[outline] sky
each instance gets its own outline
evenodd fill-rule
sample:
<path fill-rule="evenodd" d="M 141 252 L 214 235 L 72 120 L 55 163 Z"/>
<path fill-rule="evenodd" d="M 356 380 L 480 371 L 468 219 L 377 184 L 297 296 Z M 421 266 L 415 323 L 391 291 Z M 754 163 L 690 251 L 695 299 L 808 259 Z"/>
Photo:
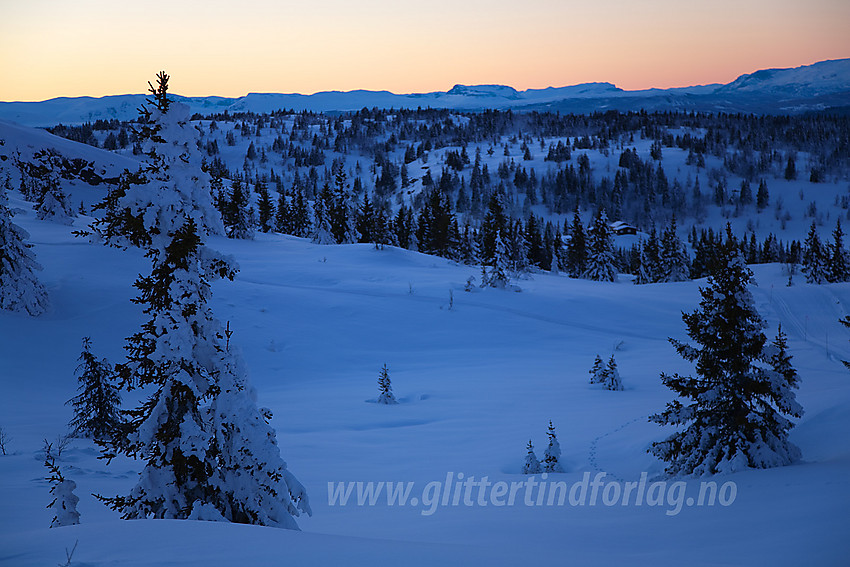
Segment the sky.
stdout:
<path fill-rule="evenodd" d="M 113 0 L 0 0 L 0 101 L 31 101 L 63 96 L 98 96 L 143 92 L 160 69 L 171 74 L 171 92 L 188 96 L 241 96 L 251 92 L 311 93 L 329 90 L 387 90 L 397 93 L 444 91 L 456 84 L 506 84 L 520 90 L 607 81 L 627 90 L 725 83 L 756 69 L 794 67 L 824 60 L 850 57 L 850 0 L 720 0 L 696 2 L 677 0 L 434 0 L 411 2 L 404 0 L 204 0 L 148 0 L 141 2 Z"/>

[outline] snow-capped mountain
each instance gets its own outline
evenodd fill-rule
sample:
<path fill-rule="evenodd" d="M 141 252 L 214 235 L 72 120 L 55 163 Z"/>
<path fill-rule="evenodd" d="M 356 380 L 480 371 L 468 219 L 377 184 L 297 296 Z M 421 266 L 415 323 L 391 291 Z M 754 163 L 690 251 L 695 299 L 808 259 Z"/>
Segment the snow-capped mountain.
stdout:
<path fill-rule="evenodd" d="M 790 69 L 767 69 L 748 74 L 742 75 L 732 82 L 716 89 L 715 93 L 771 93 L 783 96 L 794 97 L 811 97 L 850 92 L 850 59 L 824 61 L 807 66 Z"/>
<path fill-rule="evenodd" d="M 267 113 L 282 109 L 334 112 L 356 111 L 365 108 L 445 108 L 469 111 L 485 109 L 547 110 L 580 113 L 602 110 L 682 110 L 769 113 L 798 113 L 850 106 L 850 58 L 822 62 L 791 69 L 767 69 L 744 75 L 726 85 L 705 85 L 680 88 L 627 91 L 605 82 L 519 91 L 509 86 L 497 85 L 456 85 L 446 92 L 398 94 L 387 91 L 354 90 L 345 92 L 329 91 L 310 94 L 251 93 L 239 98 L 217 97 L 174 97 L 190 105 L 193 112 L 208 114 L 227 111 Z M 132 120 L 137 116 L 137 110 L 147 95 L 132 94 L 100 97 L 57 98 L 39 102 L 0 102 L 0 118 L 32 126 L 51 126 L 59 123 L 75 124 L 102 119 Z"/>

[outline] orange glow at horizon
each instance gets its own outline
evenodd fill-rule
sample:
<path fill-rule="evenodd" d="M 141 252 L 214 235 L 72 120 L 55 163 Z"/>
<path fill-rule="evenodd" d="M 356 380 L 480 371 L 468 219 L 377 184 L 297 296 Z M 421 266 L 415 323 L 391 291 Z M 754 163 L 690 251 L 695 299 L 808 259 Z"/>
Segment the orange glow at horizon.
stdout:
<path fill-rule="evenodd" d="M 353 3 L 340 0 L 314 0 L 308 6 L 261 0 L 191 2 L 151 0 L 139 8 L 105 0 L 0 2 L 0 101 L 42 100 L 62 96 L 99 96 L 142 92 L 158 70 L 165 69 L 172 77 L 172 92 L 189 96 L 241 96 L 250 92 L 310 93 L 329 90 L 387 90 L 397 93 L 444 91 L 456 84 L 507 84 L 519 90 L 605 81 L 627 90 L 730 82 L 740 75 L 764 68 L 801 66 L 822 60 L 850 57 L 850 3 L 843 0 L 812 0 L 808 3 L 786 0 L 718 0 L 710 5 L 692 5 L 673 0 L 598 0 L 591 5 L 570 0 L 528 0 L 521 8 L 504 0 L 431 1 L 426 5 L 374 0 Z"/>

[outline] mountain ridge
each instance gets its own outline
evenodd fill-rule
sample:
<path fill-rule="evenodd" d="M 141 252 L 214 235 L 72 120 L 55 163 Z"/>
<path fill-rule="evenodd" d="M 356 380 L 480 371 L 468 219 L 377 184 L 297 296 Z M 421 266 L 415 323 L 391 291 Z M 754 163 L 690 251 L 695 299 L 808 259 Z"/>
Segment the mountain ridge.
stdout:
<path fill-rule="evenodd" d="M 559 87 L 519 90 L 507 85 L 471 85 L 457 84 L 447 91 L 399 94 L 384 90 L 323 91 L 310 94 L 288 93 L 250 93 L 236 98 L 219 96 L 189 97 L 174 95 L 175 99 L 185 103 L 196 113 L 247 112 L 267 113 L 279 110 L 326 112 L 346 112 L 369 108 L 409 108 L 426 107 L 467 111 L 490 109 L 527 111 L 548 110 L 570 113 L 584 113 L 599 110 L 678 110 L 720 112 L 740 112 L 770 114 L 821 111 L 850 106 L 850 58 L 823 61 L 794 68 L 763 69 L 742 75 L 726 85 L 711 84 L 661 89 L 657 88 L 628 91 L 608 82 L 593 82 Z M 97 97 L 61 97 L 35 102 L 0 102 L 0 118 L 31 126 L 40 127 L 115 119 L 132 120 L 147 96 L 141 93 Z"/>

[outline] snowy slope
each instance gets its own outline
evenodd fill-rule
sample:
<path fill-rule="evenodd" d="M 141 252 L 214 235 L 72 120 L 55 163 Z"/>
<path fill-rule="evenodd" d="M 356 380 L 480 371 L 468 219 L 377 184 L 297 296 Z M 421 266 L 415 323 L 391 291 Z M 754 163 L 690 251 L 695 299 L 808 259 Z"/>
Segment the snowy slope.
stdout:
<path fill-rule="evenodd" d="M 320 246 L 290 237 L 262 235 L 255 241 L 211 240 L 212 247 L 235 255 L 242 268 L 236 282 L 215 284 L 213 309 L 235 332 L 232 341 L 243 348 L 261 404 L 272 409 L 283 456 L 310 493 L 315 515 L 298 520 L 303 532 L 186 521 L 121 521 L 89 494 L 125 492 L 133 483 L 138 464 L 124 459 L 106 466 L 89 441 L 75 441 L 58 462 L 78 485 L 82 525 L 49 530 L 48 494 L 39 453 L 43 441 L 63 432 L 72 412 L 63 402 L 75 394 L 74 370 L 82 336 L 91 335 L 95 353 L 120 361 L 123 341 L 142 321 L 130 283 L 147 265 L 140 252 L 108 249 L 71 237 L 67 227 L 41 222 L 30 212 L 15 219 L 30 232 L 52 300 L 51 312 L 37 319 L 0 312 L 0 427 L 10 435 L 10 455 L 0 457 L 0 562 L 21 567 L 58 563 L 78 540 L 73 564 L 88 565 L 334 565 L 519 565 L 531 558 L 543 564 L 762 565 L 842 565 L 850 553 L 845 523 L 850 497 L 850 378 L 840 359 L 850 359 L 850 333 L 838 324 L 850 304 L 850 284 L 787 287 L 779 265 L 757 266 L 755 300 L 772 333 L 782 322 L 803 384 L 797 396 L 807 411 L 791 435 L 805 455 L 800 465 L 720 477 L 737 485 L 737 498 L 730 506 L 688 507 L 671 516 L 672 505 L 527 506 L 446 505 L 425 516 L 422 505 L 329 505 L 329 481 L 402 481 L 415 483 L 413 494 L 450 473 L 510 483 L 527 480 L 519 473 L 529 437 L 542 454 L 548 419 L 557 427 L 567 473 L 553 476 L 570 484 L 604 471 L 608 480 L 637 481 L 642 473 L 659 474 L 662 466 L 644 451 L 666 432 L 645 419 L 672 398 L 658 378 L 660 372 L 690 372 L 665 338 L 685 338 L 680 312 L 695 309 L 700 282 L 639 286 L 588 282 L 542 274 L 520 282 L 521 294 L 489 289 L 467 294 L 463 286 L 476 269 L 395 248 L 378 251 L 367 245 Z M 587 385 L 588 371 L 595 354 L 616 355 L 626 392 L 607 392 Z M 374 405 L 378 370 L 387 363 L 399 406 Z M 698 490 L 698 481 L 687 481 L 689 495 Z"/>
<path fill-rule="evenodd" d="M 85 145 L 56 136 L 42 130 L 22 126 L 16 123 L 0 120 L 0 170 L 16 171 L 12 160 L 19 159 L 24 162 L 32 161 L 34 154 L 42 150 L 54 151 L 67 160 L 81 160 L 89 165 L 85 168 L 90 175 L 86 180 L 79 178 L 70 181 L 65 180 L 66 186 L 62 188 L 69 194 L 73 210 L 77 210 L 82 206 L 87 208 L 103 199 L 109 181 L 113 180 L 125 170 L 137 170 L 140 163 L 133 158 Z"/>
<path fill-rule="evenodd" d="M 95 354 L 120 362 L 124 341 L 143 320 L 131 283 L 149 268 L 140 251 L 104 248 L 70 236 L 90 220 L 81 216 L 73 228 L 36 220 L 30 204 L 12 191 L 12 205 L 26 211 L 14 220 L 29 231 L 52 302 L 49 313 L 37 319 L 0 311 L 0 428 L 9 435 L 9 455 L 0 457 L 0 564 L 22 567 L 59 563 L 78 540 L 74 565 L 342 565 L 521 565 L 527 563 L 597 565 L 845 565 L 850 549 L 845 532 L 850 493 L 850 375 L 840 361 L 850 359 L 850 332 L 837 322 L 850 312 L 850 284 L 809 286 L 798 276 L 790 288 L 780 265 L 756 266 L 755 302 L 773 334 L 781 322 L 803 384 L 797 396 L 807 412 L 790 438 L 802 448 L 804 461 L 794 466 L 719 477 L 717 483 L 735 482 L 737 497 L 729 506 L 675 508 L 669 499 L 655 505 L 526 505 L 521 495 L 514 506 L 446 504 L 429 511 L 420 504 L 331 505 L 328 482 L 414 482 L 411 495 L 423 500 L 426 485 L 459 475 L 509 484 L 528 480 L 519 474 L 529 438 L 542 457 L 549 419 L 556 425 L 567 473 L 552 476 L 572 486 L 588 475 L 605 473 L 607 481 L 632 482 L 659 474 L 663 466 L 645 451 L 668 432 L 646 420 L 673 398 L 659 380 L 660 372 L 692 372 L 666 339 L 686 339 L 680 313 L 696 308 L 703 281 L 643 286 L 590 282 L 541 273 L 517 282 L 523 292 L 463 289 L 478 269 L 395 248 L 378 251 L 368 245 L 320 246 L 292 237 L 260 234 L 255 241 L 211 240 L 212 247 L 235 256 L 242 269 L 235 282 L 214 284 L 213 312 L 234 330 L 232 342 L 243 349 L 261 406 L 271 407 L 283 456 L 310 493 L 314 516 L 298 519 L 302 532 L 188 521 L 122 521 L 90 495 L 125 493 L 134 483 L 140 464 L 122 458 L 107 466 L 89 441 L 75 440 L 57 462 L 77 486 L 82 525 L 51 530 L 41 446 L 66 431 L 82 337 L 91 335 Z M 106 172 L 137 165 L 130 159 L 7 123 L 0 123 L 0 137 L 25 155 L 43 146 L 96 162 Z M 588 386 L 588 371 L 596 354 L 616 356 L 626 391 L 610 392 Z M 366 402 L 376 397 L 378 371 L 387 363 L 399 405 L 388 407 Z M 772 195 L 802 201 L 799 182 L 771 182 Z M 846 186 L 819 186 L 819 204 L 826 208 Z M 95 189 L 77 184 L 67 188 L 75 200 L 88 200 Z M 665 165 L 672 174 L 685 157 L 665 149 Z M 593 153 L 594 168 L 604 169 L 609 158 Z M 698 493 L 699 480 L 688 480 L 687 495 Z M 788 230 L 798 238 L 805 227 L 798 222 Z M 775 230 L 764 217 L 758 230 Z"/>
<path fill-rule="evenodd" d="M 3 143 L 0 147 L 5 147 L 7 153 L 13 149 L 20 152 L 21 160 L 30 160 L 35 152 L 44 149 L 53 149 L 70 159 L 78 158 L 98 163 L 100 173 L 105 176 L 111 176 L 119 174 L 123 169 L 138 167 L 138 162 L 131 158 L 82 144 L 54 135 L 42 130 L 28 127 L 12 122 L 0 120 L 0 139 Z"/>

